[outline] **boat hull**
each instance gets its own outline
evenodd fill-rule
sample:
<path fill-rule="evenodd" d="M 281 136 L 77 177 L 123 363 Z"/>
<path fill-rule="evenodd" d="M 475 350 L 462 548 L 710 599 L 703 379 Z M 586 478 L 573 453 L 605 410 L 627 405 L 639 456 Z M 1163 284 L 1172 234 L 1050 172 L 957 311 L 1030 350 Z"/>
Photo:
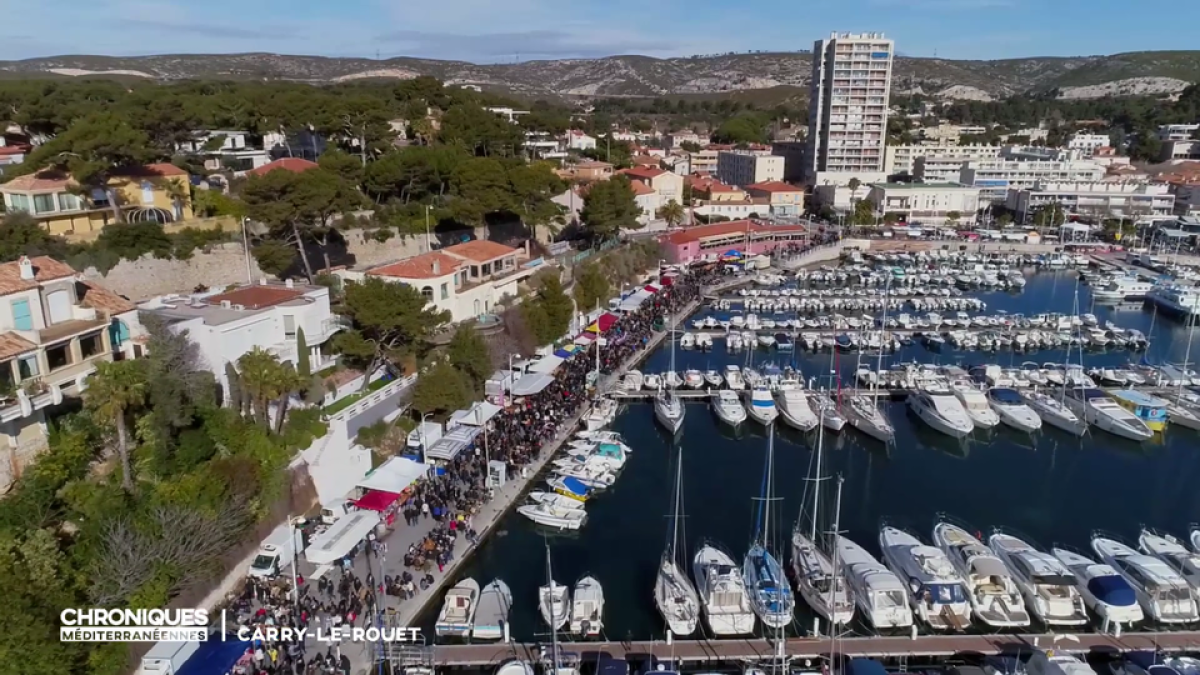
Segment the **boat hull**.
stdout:
<path fill-rule="evenodd" d="M 656 402 L 654 406 L 655 419 L 660 425 L 673 434 L 679 432 L 683 425 L 685 415 L 683 403 L 679 403 L 678 414 L 673 414 L 669 407 Z"/>

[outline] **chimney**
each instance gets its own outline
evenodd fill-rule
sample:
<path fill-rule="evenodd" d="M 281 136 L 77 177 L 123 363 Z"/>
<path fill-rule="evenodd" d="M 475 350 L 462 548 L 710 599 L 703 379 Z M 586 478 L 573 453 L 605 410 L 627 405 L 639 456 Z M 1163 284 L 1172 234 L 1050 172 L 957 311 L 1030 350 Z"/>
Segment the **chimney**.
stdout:
<path fill-rule="evenodd" d="M 432 274 L 436 276 L 440 276 L 440 261 L 436 257 L 432 262 Z"/>
<path fill-rule="evenodd" d="M 35 279 L 35 274 L 33 265 L 28 256 L 22 256 L 19 261 L 20 277 L 22 280 L 31 281 Z"/>

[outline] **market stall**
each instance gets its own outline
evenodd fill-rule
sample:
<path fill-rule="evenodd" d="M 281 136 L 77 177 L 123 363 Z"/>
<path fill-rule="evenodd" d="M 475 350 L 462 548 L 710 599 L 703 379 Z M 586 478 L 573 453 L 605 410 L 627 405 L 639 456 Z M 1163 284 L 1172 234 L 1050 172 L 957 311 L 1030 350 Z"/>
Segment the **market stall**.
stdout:
<path fill-rule="evenodd" d="M 380 521 L 380 514 L 374 511 L 360 510 L 348 514 L 340 518 L 326 530 L 315 537 L 305 551 L 306 560 L 315 565 L 328 565 L 333 564 L 348 555 L 358 543 L 364 540 Z"/>
<path fill-rule="evenodd" d="M 474 445 L 474 440 L 482 431 L 481 427 L 462 424 L 451 430 L 424 452 L 427 461 L 448 462 L 453 460 L 458 454 Z"/>

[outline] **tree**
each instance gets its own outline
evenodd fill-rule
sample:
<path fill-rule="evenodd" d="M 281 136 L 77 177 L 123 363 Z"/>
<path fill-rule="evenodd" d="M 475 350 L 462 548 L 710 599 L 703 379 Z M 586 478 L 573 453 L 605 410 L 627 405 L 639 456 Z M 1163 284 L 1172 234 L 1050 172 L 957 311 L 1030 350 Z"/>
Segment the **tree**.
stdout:
<path fill-rule="evenodd" d="M 211 406 L 215 400 L 215 383 L 213 375 L 203 366 L 198 345 L 190 339 L 187 331 L 173 331 L 161 318 L 152 314 L 143 314 L 140 319 L 148 334 L 147 356 L 143 359 L 147 384 L 146 397 L 152 404 L 148 422 L 154 431 L 154 438 L 169 449 L 175 437 L 183 430 L 194 426 L 198 410 Z"/>
<path fill-rule="evenodd" d="M 472 391 L 465 375 L 443 359 L 421 374 L 414 388 L 412 404 L 417 411 L 423 414 L 442 414 L 467 407 L 472 399 Z"/>
<path fill-rule="evenodd" d="M 946 213 L 946 220 L 948 225 L 952 226 L 956 225 L 958 221 L 962 216 L 961 212 L 957 211 L 950 211 Z"/>
<path fill-rule="evenodd" d="M 1162 143 L 1155 130 L 1149 126 L 1145 126 L 1136 130 L 1134 139 L 1129 148 L 1129 155 L 1134 159 L 1149 162 L 1159 162 L 1162 150 Z"/>
<path fill-rule="evenodd" d="M 297 374 L 307 382 L 311 377 L 312 373 L 311 366 L 311 360 L 305 334 L 303 328 L 298 328 L 296 337 L 297 353 Z"/>
<path fill-rule="evenodd" d="M 611 290 L 608 278 L 597 263 L 587 263 L 580 267 L 575 282 L 573 292 L 577 306 L 582 310 L 586 311 L 598 306 L 607 301 L 611 294 Z"/>
<path fill-rule="evenodd" d="M 659 209 L 656 215 L 660 219 L 665 220 L 669 228 L 674 228 L 679 226 L 683 221 L 686 216 L 686 212 L 680 203 L 672 199 Z"/>
<path fill-rule="evenodd" d="M 723 121 L 712 136 L 714 142 L 730 144 L 748 144 L 765 142 L 767 139 L 765 122 L 756 115 L 742 115 Z"/>
<path fill-rule="evenodd" d="M 344 355 L 359 362 L 369 374 L 381 363 L 395 363 L 405 356 L 423 350 L 427 338 L 450 320 L 450 312 L 438 311 L 418 289 L 403 283 L 391 283 L 376 277 L 367 277 L 361 282 L 348 282 L 344 289 L 343 314 L 352 321 L 353 328 L 338 334 L 335 342 Z"/>
<path fill-rule="evenodd" d="M 528 164 L 520 164 L 508 170 L 508 181 L 517 208 L 525 223 L 530 226 L 535 236 L 539 226 L 553 227 L 554 222 L 562 216 L 564 208 L 550 200 L 567 189 L 564 183 L 554 172 L 551 164 L 544 162 L 535 162 Z M 552 231 L 551 235 L 558 234 Z"/>
<path fill-rule="evenodd" d="M 1038 228 L 1054 229 L 1063 225 L 1066 221 L 1066 215 L 1060 203 L 1054 202 L 1040 206 L 1034 210 L 1034 223 Z"/>
<path fill-rule="evenodd" d="M 569 327 L 574 310 L 573 304 L 562 288 L 561 282 L 555 273 L 548 276 L 535 296 L 523 303 L 526 322 L 539 344 L 548 344 L 564 335 Z"/>
<path fill-rule="evenodd" d="M 6 213 L 0 223 L 0 262 L 9 262 L 17 260 L 23 255 L 30 256 L 46 255 L 62 260 L 68 255 L 68 245 L 66 241 L 49 233 L 30 215 L 22 210 Z"/>
<path fill-rule="evenodd" d="M 457 329 L 448 347 L 448 355 L 451 365 L 468 379 L 476 393 L 482 392 L 484 384 L 492 373 L 492 363 L 487 344 L 471 324 L 464 324 Z"/>
<path fill-rule="evenodd" d="M 475 155 L 487 157 L 497 156 L 504 157 L 515 156 L 519 150 L 524 136 L 520 127 L 477 105 L 465 104 L 452 107 L 442 118 L 439 136 L 441 142 L 450 145 L 456 145 Z"/>
<path fill-rule="evenodd" d="M 359 157 L 355 157 L 341 150 L 334 148 L 326 151 L 318 159 L 318 163 L 322 169 L 337 175 L 349 185 L 358 185 L 362 183 L 365 163 Z"/>
<path fill-rule="evenodd" d="M 585 226 L 595 241 L 602 242 L 618 237 L 621 230 L 628 229 L 637 229 L 643 226 L 638 220 L 641 210 L 637 203 L 629 180 L 622 175 L 606 181 L 598 182 L 591 187 L 584 199 L 584 205 L 580 215 Z"/>
<path fill-rule="evenodd" d="M 270 406 L 273 401 L 276 405 L 276 420 L 274 428 L 277 434 L 282 430 L 291 396 L 308 383 L 308 379 L 299 377 L 292 364 L 281 362 L 279 358 L 258 346 L 238 359 L 238 368 L 240 385 L 251 403 L 253 414 L 257 422 L 265 428 L 271 428 L 270 413 Z"/>
<path fill-rule="evenodd" d="M 698 142 L 690 141 L 684 141 L 679 144 L 680 149 L 687 152 L 701 152 L 701 147 Z"/>
<path fill-rule="evenodd" d="M 477 225 L 482 225 L 486 216 L 491 213 L 513 208 L 509 179 L 502 163 L 498 160 L 485 157 L 474 157 L 466 160 L 457 166 L 452 179 L 452 184 L 457 198 L 452 204 L 453 211 L 460 220 Z"/>
<path fill-rule="evenodd" d="M 112 424 L 116 432 L 117 449 L 122 469 L 122 488 L 131 494 L 134 490 L 133 471 L 130 459 L 128 424 L 128 414 L 143 404 L 146 394 L 146 375 L 143 361 L 99 362 L 96 373 L 88 380 L 88 386 L 85 392 L 85 404 L 100 419 Z"/>

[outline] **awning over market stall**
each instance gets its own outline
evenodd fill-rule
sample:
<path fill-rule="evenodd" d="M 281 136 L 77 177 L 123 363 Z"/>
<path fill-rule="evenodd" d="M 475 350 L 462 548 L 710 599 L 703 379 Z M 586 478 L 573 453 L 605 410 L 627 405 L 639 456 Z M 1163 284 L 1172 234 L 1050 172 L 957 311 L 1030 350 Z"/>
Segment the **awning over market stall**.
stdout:
<path fill-rule="evenodd" d="M 661 290 L 662 286 L 654 283 L 651 283 L 647 285 L 642 289 L 652 294 L 654 294 Z"/>
<path fill-rule="evenodd" d="M 586 346 L 591 344 L 596 338 L 596 334 L 594 333 L 585 331 L 574 338 L 575 344 Z"/>
<path fill-rule="evenodd" d="M 356 487 L 366 491 L 379 491 L 398 495 L 419 479 L 427 475 L 429 466 L 404 457 L 393 457 L 378 467 L 372 470 L 357 483 Z"/>
<path fill-rule="evenodd" d="M 548 374 L 552 373 L 564 362 L 564 358 L 552 354 L 542 358 L 530 366 L 527 372 L 534 373 Z"/>
<path fill-rule="evenodd" d="M 369 490 L 363 496 L 356 500 L 352 500 L 352 504 L 361 509 L 369 511 L 381 512 L 385 511 L 395 503 L 402 496 L 397 493 L 375 490 Z"/>
<path fill-rule="evenodd" d="M 555 379 L 552 375 L 535 373 L 523 376 L 512 388 L 511 393 L 515 396 L 529 396 L 540 392 L 552 383 Z"/>
<path fill-rule="evenodd" d="M 593 333 L 603 333 L 608 331 L 618 321 L 619 317 L 610 313 L 604 313 L 597 318 L 592 324 L 588 326 L 587 331 Z"/>
<path fill-rule="evenodd" d="M 619 309 L 623 312 L 632 312 L 641 306 L 652 294 L 644 289 L 643 288 L 625 298 L 621 303 Z"/>
<path fill-rule="evenodd" d="M 346 556 L 358 543 L 364 539 L 380 521 L 379 513 L 371 511 L 361 510 L 344 515 L 326 530 L 314 538 L 305 552 L 306 560 L 315 565 L 332 564 Z"/>
<path fill-rule="evenodd" d="M 475 403 L 471 408 L 454 412 L 451 416 L 451 421 L 456 422 L 459 424 L 479 427 L 484 425 L 496 415 L 504 409 L 499 406 L 486 401 Z"/>
<path fill-rule="evenodd" d="M 447 461 L 454 459 L 459 453 L 474 444 L 474 439 L 483 431 L 480 426 L 460 425 L 449 432 L 426 450 L 425 455 L 426 459 L 433 459 Z"/>

